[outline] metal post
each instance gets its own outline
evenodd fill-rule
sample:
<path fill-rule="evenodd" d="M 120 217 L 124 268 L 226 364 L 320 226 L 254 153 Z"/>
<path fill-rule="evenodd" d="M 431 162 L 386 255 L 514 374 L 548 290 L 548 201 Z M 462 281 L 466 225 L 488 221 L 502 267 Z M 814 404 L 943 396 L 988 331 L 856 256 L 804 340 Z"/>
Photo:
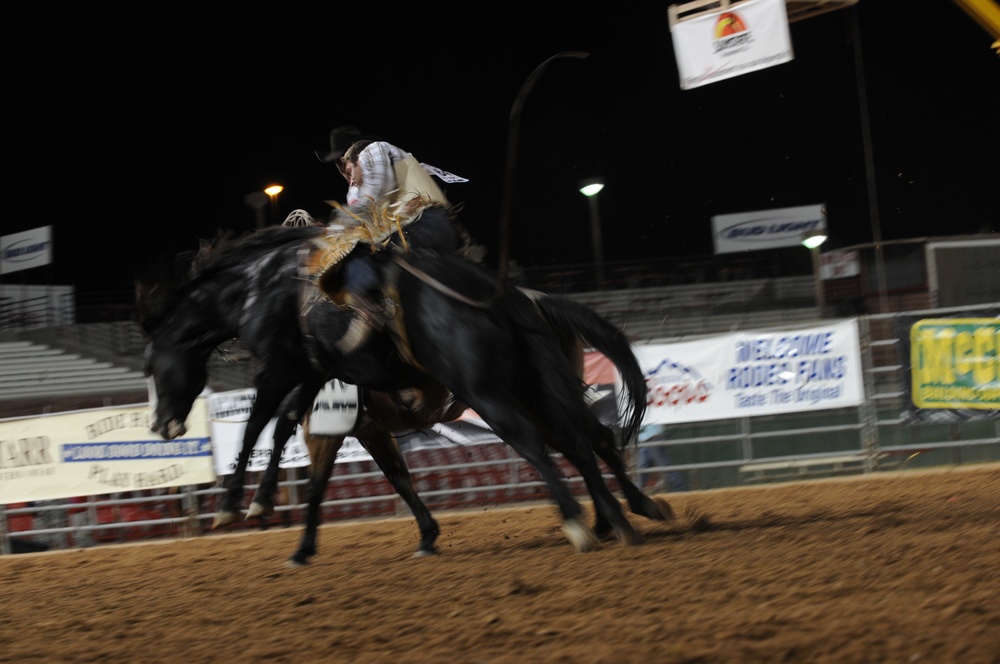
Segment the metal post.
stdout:
<path fill-rule="evenodd" d="M 857 15 L 858 10 L 856 5 L 850 8 L 852 23 L 852 36 L 862 132 L 869 203 L 875 258 L 875 266 L 879 305 L 879 313 L 888 313 L 887 290 L 878 204 L 871 132 L 859 27 Z"/>
<path fill-rule="evenodd" d="M 598 204 L 598 195 L 588 196 L 590 211 L 593 254 L 596 267 L 598 289 L 603 289 L 604 285 L 604 267 L 602 241 Z"/>
<path fill-rule="evenodd" d="M 819 245 L 810 249 L 812 261 L 812 266 L 815 285 L 815 293 L 818 312 L 822 318 L 825 306 L 825 295 L 820 268 L 819 251 Z"/>

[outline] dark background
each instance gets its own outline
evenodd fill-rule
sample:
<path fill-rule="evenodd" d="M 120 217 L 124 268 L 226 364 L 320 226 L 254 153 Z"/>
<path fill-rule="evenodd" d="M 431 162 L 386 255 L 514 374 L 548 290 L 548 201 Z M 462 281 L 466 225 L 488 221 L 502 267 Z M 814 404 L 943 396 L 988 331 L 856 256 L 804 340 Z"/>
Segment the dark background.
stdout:
<path fill-rule="evenodd" d="M 710 217 L 719 214 L 822 203 L 828 207 L 831 249 L 873 240 L 852 20 L 859 26 L 880 224 L 884 239 L 996 231 L 998 223 L 1000 61 L 986 32 L 951 1 L 862 0 L 857 5 L 791 24 L 795 61 L 689 91 L 680 91 L 665 3 L 542 2 L 520 5 L 409 3 L 300 9 L 288 4 L 185 3 L 15 4 L 8 8 L 4 29 L 7 187 L 3 234 L 52 224 L 55 265 L 3 276 L 7 283 L 71 283 L 83 290 L 128 288 L 135 269 L 153 256 L 191 248 L 220 229 L 249 231 L 257 219 L 243 199 L 273 182 L 284 185 L 271 224 L 298 207 L 325 216 L 325 199 L 343 199 L 345 184 L 332 166 L 318 162 L 312 150 L 326 147 L 333 126 L 353 124 L 413 152 L 419 159 L 470 179 L 447 188 L 451 201 L 464 203 L 462 220 L 496 262 L 510 112 L 521 86 L 540 63 L 561 51 L 588 51 L 587 60 L 555 59 L 538 80 L 523 108 L 511 208 L 511 257 L 529 268 L 591 261 L 588 202 L 576 191 L 579 180 L 600 174 L 608 185 L 599 197 L 606 262 L 712 254 Z"/>

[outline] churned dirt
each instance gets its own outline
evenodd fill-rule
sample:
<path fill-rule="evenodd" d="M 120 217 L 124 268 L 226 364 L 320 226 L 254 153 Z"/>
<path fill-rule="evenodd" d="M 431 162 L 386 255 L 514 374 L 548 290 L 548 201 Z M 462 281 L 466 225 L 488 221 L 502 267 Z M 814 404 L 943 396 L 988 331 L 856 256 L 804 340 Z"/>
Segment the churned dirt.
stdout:
<path fill-rule="evenodd" d="M 646 542 L 626 549 L 610 543 L 595 553 L 576 554 L 560 532 L 553 506 L 437 514 L 442 527 L 439 557 L 414 559 L 418 531 L 410 518 L 324 526 L 314 564 L 293 570 L 283 565 L 298 540 L 298 528 L 0 558 L 0 662 L 443 662 L 584 662 L 960 662 L 964 664 L 1000 662 L 1000 465 L 938 471 L 885 474 L 863 478 L 667 495 L 679 518 L 669 526 L 633 517 Z"/>

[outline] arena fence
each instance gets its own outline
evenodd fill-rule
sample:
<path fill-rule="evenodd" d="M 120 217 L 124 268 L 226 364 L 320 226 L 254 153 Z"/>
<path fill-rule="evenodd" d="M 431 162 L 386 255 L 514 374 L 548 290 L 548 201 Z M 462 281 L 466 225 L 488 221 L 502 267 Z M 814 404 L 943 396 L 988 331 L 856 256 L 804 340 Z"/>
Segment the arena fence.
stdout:
<path fill-rule="evenodd" d="M 859 407 L 672 425 L 664 434 L 629 446 L 627 462 L 647 489 L 662 491 L 704 490 L 769 482 L 998 461 L 1000 457 L 1000 419 L 973 419 L 911 424 L 904 419 L 906 366 L 892 325 L 898 313 L 860 317 L 859 324 L 866 399 Z M 207 535 L 222 486 L 187 486 L 176 492 L 153 491 L 0 506 L 0 545 L 3 553 L 88 546 L 148 539 Z M 482 507 L 548 499 L 548 493 L 532 469 L 501 442 L 410 450 L 405 453 L 417 490 L 432 510 Z M 410 515 L 408 509 L 371 460 L 346 460 L 337 464 L 323 505 L 325 521 Z M 299 523 L 304 513 L 305 469 L 288 469 L 280 487 L 278 512 L 268 523 L 250 522 L 228 527 L 248 529 Z M 974 315 L 978 307 L 905 312 L 929 318 Z M 562 459 L 559 465 L 576 495 L 585 497 L 585 486 Z M 638 469 L 639 450 L 657 451 L 653 464 Z M 248 505 L 257 485 L 249 484 L 244 503 Z M 982 306 L 984 312 L 997 310 L 995 304 Z"/>

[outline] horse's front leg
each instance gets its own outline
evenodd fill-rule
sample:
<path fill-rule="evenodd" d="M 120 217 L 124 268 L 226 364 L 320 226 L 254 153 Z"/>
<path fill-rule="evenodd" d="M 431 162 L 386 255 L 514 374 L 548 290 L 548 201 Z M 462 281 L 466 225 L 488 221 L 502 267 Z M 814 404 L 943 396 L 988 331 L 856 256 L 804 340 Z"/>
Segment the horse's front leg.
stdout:
<path fill-rule="evenodd" d="M 280 471 L 280 463 L 284 448 L 288 440 L 294 433 L 297 423 L 294 412 L 285 412 L 278 418 L 274 430 L 272 450 L 268 463 L 247 513 L 246 518 L 267 518 L 274 514 L 275 508 L 274 497 L 277 491 Z"/>
<path fill-rule="evenodd" d="M 435 543 L 440 534 L 440 527 L 414 488 L 409 471 L 397 442 L 393 436 L 370 426 L 358 435 L 358 439 L 375 461 L 397 493 L 406 502 L 417 521 L 421 535 L 420 544 L 415 556 L 428 556 L 437 554 Z"/>
<path fill-rule="evenodd" d="M 239 520 L 245 484 L 245 476 L 251 453 L 260 435 L 279 405 L 284 392 L 258 387 L 257 395 L 245 428 L 241 447 L 233 473 L 227 477 L 224 483 L 224 493 L 213 520 L 212 529 L 217 529 L 231 524 Z"/>
<path fill-rule="evenodd" d="M 311 461 L 311 470 L 306 491 L 307 506 L 305 524 L 299 546 L 287 562 L 289 567 L 298 567 L 308 564 L 317 552 L 317 541 L 318 528 L 322 521 L 322 503 L 325 498 L 329 480 L 332 475 L 337 454 L 343 443 L 346 436 L 319 436 L 311 435 L 308 430 L 308 418 L 303 423 L 303 429 Z"/>
<path fill-rule="evenodd" d="M 323 383 L 320 378 L 311 378 L 298 386 L 283 401 L 274 429 L 271 457 L 247 513 L 247 519 L 256 517 L 265 518 L 273 515 L 275 506 L 274 499 L 278 487 L 281 457 L 285 446 L 294 433 L 296 426 L 307 418 L 317 394 Z"/>

